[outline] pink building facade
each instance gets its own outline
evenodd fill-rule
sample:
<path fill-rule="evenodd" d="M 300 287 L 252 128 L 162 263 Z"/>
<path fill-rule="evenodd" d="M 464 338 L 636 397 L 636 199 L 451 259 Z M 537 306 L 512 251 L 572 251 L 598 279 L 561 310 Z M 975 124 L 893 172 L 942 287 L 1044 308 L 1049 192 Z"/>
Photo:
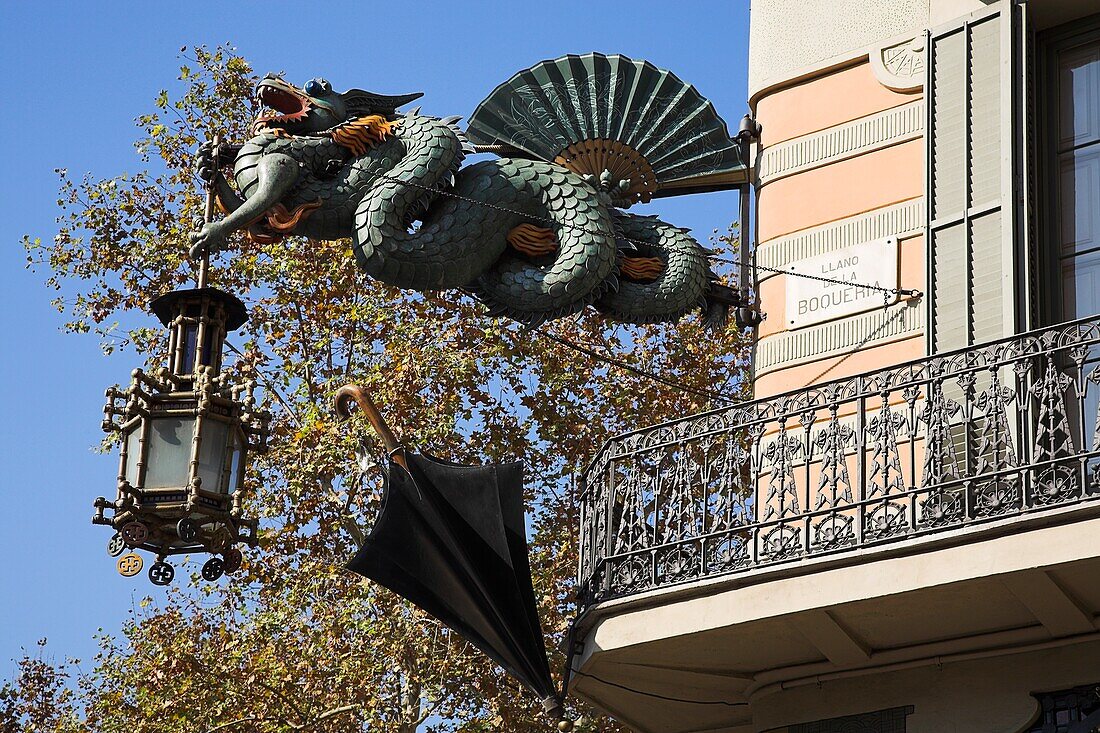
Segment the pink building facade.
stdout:
<path fill-rule="evenodd" d="M 755 0 L 751 9 L 749 105 L 762 130 L 754 160 L 756 294 L 765 317 L 756 336 L 753 401 L 623 435 L 604 447 L 582 479 L 581 610 L 575 629 L 572 691 L 641 732 L 794 733 L 900 732 L 1093 733 L 1100 729 L 1100 5 L 1091 0 Z"/>

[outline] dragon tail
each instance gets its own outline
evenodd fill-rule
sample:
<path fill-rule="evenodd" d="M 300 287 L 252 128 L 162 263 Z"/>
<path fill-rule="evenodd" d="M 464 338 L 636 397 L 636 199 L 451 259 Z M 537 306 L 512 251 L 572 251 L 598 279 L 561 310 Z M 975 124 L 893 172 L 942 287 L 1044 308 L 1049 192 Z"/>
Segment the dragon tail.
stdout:
<path fill-rule="evenodd" d="M 739 307 L 742 303 L 741 293 L 734 289 L 716 282 L 712 281 L 709 291 L 703 299 L 702 306 L 704 325 L 713 332 L 719 332 L 725 329 L 729 321 L 730 311 Z"/>

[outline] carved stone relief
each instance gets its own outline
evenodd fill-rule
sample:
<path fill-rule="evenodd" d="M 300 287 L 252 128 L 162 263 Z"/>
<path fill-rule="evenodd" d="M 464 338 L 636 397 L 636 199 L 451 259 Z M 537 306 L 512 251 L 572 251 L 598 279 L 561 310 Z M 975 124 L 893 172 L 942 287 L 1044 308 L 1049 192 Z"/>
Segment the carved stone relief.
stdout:
<path fill-rule="evenodd" d="M 920 91 L 923 87 L 925 75 L 925 50 L 926 42 L 925 35 L 921 33 L 915 37 L 880 48 L 873 48 L 869 53 L 869 59 L 875 75 L 879 82 L 891 90 L 908 93 Z"/>

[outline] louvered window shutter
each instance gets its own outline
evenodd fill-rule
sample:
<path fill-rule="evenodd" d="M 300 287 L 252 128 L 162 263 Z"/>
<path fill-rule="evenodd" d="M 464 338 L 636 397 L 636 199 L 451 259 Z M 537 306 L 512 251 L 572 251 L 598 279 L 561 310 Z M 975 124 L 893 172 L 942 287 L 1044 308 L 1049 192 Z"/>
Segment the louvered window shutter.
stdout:
<path fill-rule="evenodd" d="M 1002 0 L 991 7 L 931 32 L 927 46 L 927 195 L 929 264 L 930 348 L 937 353 L 993 340 L 1014 333 L 1017 271 L 1014 254 L 1013 160 L 1016 119 L 1014 99 L 1018 85 L 1014 81 L 1014 9 L 1010 0 Z"/>

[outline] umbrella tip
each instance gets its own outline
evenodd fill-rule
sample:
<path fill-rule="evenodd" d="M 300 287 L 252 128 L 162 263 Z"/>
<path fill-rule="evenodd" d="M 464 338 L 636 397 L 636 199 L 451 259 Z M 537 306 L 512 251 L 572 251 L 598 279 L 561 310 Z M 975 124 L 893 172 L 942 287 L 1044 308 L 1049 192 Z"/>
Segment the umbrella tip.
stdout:
<path fill-rule="evenodd" d="M 556 697 L 547 697 L 541 701 L 545 713 L 552 719 L 557 721 L 556 726 L 558 731 L 564 733 L 568 733 L 574 729 L 574 722 L 565 717 L 565 710 L 562 700 Z"/>

